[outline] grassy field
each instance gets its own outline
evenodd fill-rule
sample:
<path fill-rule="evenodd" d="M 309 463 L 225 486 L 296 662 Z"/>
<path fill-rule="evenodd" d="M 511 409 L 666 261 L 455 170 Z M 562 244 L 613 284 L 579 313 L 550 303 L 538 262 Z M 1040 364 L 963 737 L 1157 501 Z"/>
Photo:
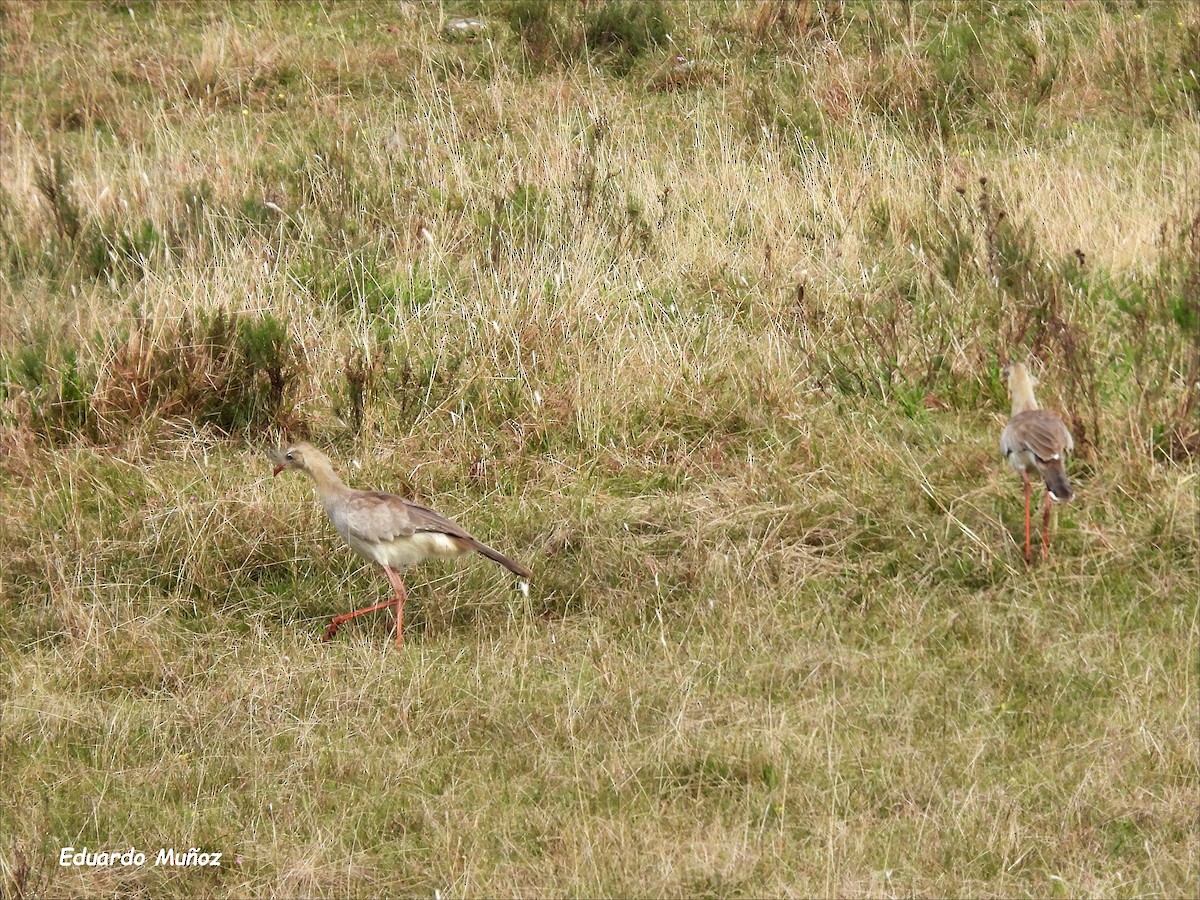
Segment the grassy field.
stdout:
<path fill-rule="evenodd" d="M 0 895 L 5 897 L 498 896 L 1189 896 L 1200 878 L 1200 527 L 1200 6 L 1187 2 L 613 2 L 111 3 L 0 5 Z M 328 618 L 385 596 L 387 582 L 344 548 L 301 477 L 272 479 L 264 448 L 303 437 L 326 449 L 353 486 L 394 490 L 432 505 L 535 571 L 528 595 L 485 559 L 410 569 L 405 647 L 394 648 L 387 613 L 357 619 L 322 644 Z M 1005 359 L 1032 360 L 1043 405 L 1063 411 L 1076 438 L 1076 501 L 1058 509 L 1052 558 L 1024 565 L 1021 484 L 997 452 L 1009 402 L 999 369 Z M 147 852 L 146 866 L 60 867 L 66 847 Z M 220 868 L 154 866 L 162 847 L 223 853 Z M 458 16 L 480 16 L 482 28 L 445 28 Z"/>

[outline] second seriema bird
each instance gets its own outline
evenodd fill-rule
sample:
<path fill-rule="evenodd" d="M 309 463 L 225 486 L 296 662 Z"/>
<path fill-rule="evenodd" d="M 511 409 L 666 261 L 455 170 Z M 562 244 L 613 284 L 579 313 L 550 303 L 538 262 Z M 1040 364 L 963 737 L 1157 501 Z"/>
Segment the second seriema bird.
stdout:
<path fill-rule="evenodd" d="M 1055 412 L 1038 408 L 1033 391 L 1035 381 L 1024 364 L 1012 363 L 1005 367 L 1012 402 L 1011 419 L 1001 433 L 1000 450 L 1013 468 L 1021 474 L 1024 483 L 1025 505 L 1025 559 L 1028 564 L 1032 559 L 1031 536 L 1031 473 L 1037 472 L 1045 482 L 1046 489 L 1043 517 L 1042 558 L 1049 553 L 1049 526 L 1052 500 L 1068 502 L 1074 494 L 1065 470 L 1065 455 L 1073 450 L 1073 439 L 1061 417 Z"/>
<path fill-rule="evenodd" d="M 432 509 L 389 493 L 355 490 L 346 486 L 337 475 L 328 457 L 309 443 L 299 443 L 267 453 L 275 465 L 275 476 L 287 468 L 302 471 L 312 478 L 323 507 L 336 528 L 353 550 L 366 559 L 380 565 L 393 590 L 393 596 L 386 601 L 333 618 L 324 635 L 325 640 L 332 638 L 341 624 L 362 614 L 393 606 L 396 611 L 396 645 L 402 644 L 403 608 L 407 594 L 399 572 L 403 568 L 429 558 L 455 558 L 474 551 L 500 564 L 522 578 L 531 578 L 531 570 L 477 540 L 461 527 Z"/>

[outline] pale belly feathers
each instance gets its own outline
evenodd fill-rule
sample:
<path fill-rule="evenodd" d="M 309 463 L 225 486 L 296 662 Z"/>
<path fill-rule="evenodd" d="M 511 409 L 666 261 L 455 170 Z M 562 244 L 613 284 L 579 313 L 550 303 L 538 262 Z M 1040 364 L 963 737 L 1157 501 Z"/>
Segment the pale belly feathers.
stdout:
<path fill-rule="evenodd" d="M 418 532 L 408 536 L 400 536 L 387 543 L 370 543 L 343 532 L 343 536 L 352 549 L 367 560 L 396 569 L 412 565 L 432 557 L 448 559 L 458 557 L 469 551 L 448 535 L 434 532 Z"/>
<path fill-rule="evenodd" d="M 1007 458 L 1010 465 L 1019 473 L 1023 471 L 1037 471 L 1037 463 L 1036 458 L 1032 452 L 1025 450 L 1017 450 L 1010 453 Z"/>
<path fill-rule="evenodd" d="M 389 541 L 368 541 L 352 533 L 345 522 L 342 508 L 330 503 L 323 503 L 325 510 L 335 527 L 352 549 L 362 557 L 377 564 L 397 569 L 412 565 L 432 557 L 447 559 L 458 558 L 471 550 L 455 538 L 440 532 L 416 532 L 410 535 L 400 535 Z"/>

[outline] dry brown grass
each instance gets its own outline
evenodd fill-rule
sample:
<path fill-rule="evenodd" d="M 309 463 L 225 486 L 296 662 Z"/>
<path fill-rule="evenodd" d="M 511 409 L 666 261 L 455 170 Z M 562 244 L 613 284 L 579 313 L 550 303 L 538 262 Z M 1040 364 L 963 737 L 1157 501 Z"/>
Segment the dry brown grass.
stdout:
<path fill-rule="evenodd" d="M 868 7 L 815 2 L 662 6 L 670 37 L 614 31 L 604 2 L 568 4 L 540 25 L 498 5 L 479 41 L 445 40 L 438 29 L 459 7 L 207 5 L 5 5 L 0 86 L 11 102 L 0 128 L 0 712 L 0 883 L 11 896 L 642 895 L 1185 895 L 1197 880 L 1197 398 L 1197 113 L 1184 76 L 1198 14 L 1192 6 Z M 260 450 L 286 432 L 328 445 L 350 482 L 423 498 L 537 571 L 527 598 L 485 564 L 414 570 L 405 652 L 394 652 L 385 618 L 358 620 L 330 645 L 317 639 L 328 618 L 383 591 L 382 581 L 351 558 L 301 485 L 272 481 Z M 1042 401 L 1076 417 L 1078 502 L 1057 511 L 1054 558 L 1028 570 L 1020 560 L 1021 489 L 995 452 L 1008 404 L 996 369 L 1000 355 L 1036 356 Z M 59 847 L 201 847 L 226 853 L 220 871 L 59 869 Z M 62 192 L 39 189 L 57 156 Z"/>

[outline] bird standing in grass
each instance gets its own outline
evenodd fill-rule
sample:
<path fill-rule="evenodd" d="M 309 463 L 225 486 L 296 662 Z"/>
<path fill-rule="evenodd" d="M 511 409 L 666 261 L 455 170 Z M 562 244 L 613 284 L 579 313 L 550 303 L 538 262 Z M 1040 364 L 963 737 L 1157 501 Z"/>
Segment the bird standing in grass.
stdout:
<path fill-rule="evenodd" d="M 402 644 L 403 607 L 406 599 L 406 590 L 399 569 L 432 557 L 453 558 L 475 551 L 497 562 L 522 578 L 532 577 L 530 570 L 477 540 L 456 524 L 433 510 L 393 494 L 350 489 L 340 480 L 328 458 L 311 444 L 299 443 L 267 453 L 275 464 L 274 475 L 286 469 L 302 470 L 313 479 L 323 507 L 336 528 L 353 550 L 366 559 L 381 566 L 393 590 L 393 597 L 381 603 L 334 617 L 323 636 L 330 640 L 342 623 L 363 614 L 391 606 L 396 608 L 396 645 Z"/>
<path fill-rule="evenodd" d="M 1024 364 L 1012 363 L 1003 368 L 1010 390 L 1012 407 L 1010 420 L 1001 434 L 1000 450 L 1013 468 L 1022 475 L 1025 491 L 1025 561 L 1031 563 L 1031 472 L 1037 472 L 1046 484 L 1043 518 L 1042 557 L 1047 557 L 1049 550 L 1049 526 L 1052 500 L 1065 502 L 1072 498 L 1073 492 L 1065 470 L 1065 455 L 1073 450 L 1073 440 L 1061 416 L 1053 411 L 1039 409 L 1033 391 L 1035 380 Z"/>

